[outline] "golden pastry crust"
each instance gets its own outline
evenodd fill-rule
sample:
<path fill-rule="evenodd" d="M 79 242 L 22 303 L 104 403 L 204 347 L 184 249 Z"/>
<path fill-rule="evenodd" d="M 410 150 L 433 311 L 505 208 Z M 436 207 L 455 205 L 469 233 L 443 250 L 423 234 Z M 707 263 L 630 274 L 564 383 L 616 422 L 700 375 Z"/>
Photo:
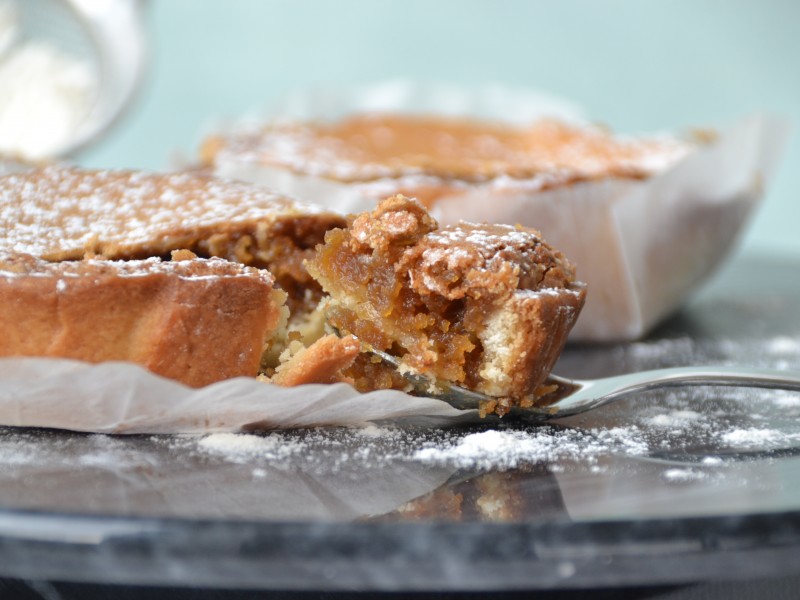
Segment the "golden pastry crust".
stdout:
<path fill-rule="evenodd" d="M 501 412 L 511 404 L 529 405 L 557 359 L 585 300 L 585 287 L 575 280 L 574 267 L 558 252 L 547 245 L 536 231 L 511 226 L 463 224 L 441 229 L 419 203 L 398 195 L 383 202 L 371 213 L 355 217 L 347 230 L 332 230 L 307 268 L 331 297 L 327 316 L 332 325 L 374 347 L 397 355 L 406 369 L 463 385 L 498 398 L 498 403 L 489 409 Z"/>
<path fill-rule="evenodd" d="M 263 351 L 280 322 L 285 294 L 273 288 L 274 279 L 269 273 L 218 259 L 192 259 L 164 262 L 157 258 L 141 261 L 118 261 L 90 260 L 50 263 L 29 255 L 0 255 L 0 328 L 3 332 L 0 356 L 37 356 L 70 358 L 93 362 L 120 360 L 135 362 L 160 375 L 197 387 L 235 376 L 255 376 L 258 372 Z"/>
<path fill-rule="evenodd" d="M 343 371 L 351 366 L 361 351 L 360 343 L 352 336 L 339 337 L 335 335 L 325 335 L 307 348 L 303 348 L 278 367 L 270 382 L 284 386 L 293 386 L 305 384 L 327 384 L 339 382 L 352 382 L 349 378 L 344 375 Z"/>

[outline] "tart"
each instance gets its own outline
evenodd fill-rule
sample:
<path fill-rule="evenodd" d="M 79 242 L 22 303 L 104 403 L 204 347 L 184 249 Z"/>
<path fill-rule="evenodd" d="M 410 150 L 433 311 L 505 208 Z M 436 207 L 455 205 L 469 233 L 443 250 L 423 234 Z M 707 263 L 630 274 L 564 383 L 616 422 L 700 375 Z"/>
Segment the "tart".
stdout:
<path fill-rule="evenodd" d="M 473 389 L 497 399 L 484 410 L 501 414 L 511 405 L 530 406 L 543 394 L 545 380 L 559 355 L 586 299 L 585 286 L 576 281 L 574 267 L 563 255 L 544 242 L 538 232 L 521 227 L 464 223 L 441 228 L 419 202 L 397 195 L 380 203 L 374 211 L 351 218 L 347 228 L 331 230 L 307 267 L 330 297 L 326 305 L 327 321 L 340 332 L 354 335 L 367 347 L 385 351 L 400 358 L 402 370 Z"/>
<path fill-rule="evenodd" d="M 646 194 L 643 190 L 710 142 L 694 143 L 668 136 L 623 137 L 600 127 L 543 118 L 526 124 L 503 122 L 505 115 L 495 115 L 496 121 L 441 116 L 361 112 L 333 121 L 276 122 L 210 137 L 200 151 L 203 164 L 218 175 L 253 182 L 344 213 L 372 210 L 385 197 L 401 194 L 418 199 L 442 225 L 462 220 L 523 225 L 536 228 L 581 267 L 582 278 L 593 291 L 571 336 L 576 340 L 613 341 L 640 337 L 681 302 L 692 285 L 698 283 L 731 240 L 732 222 L 712 233 L 694 231 L 704 199 L 692 195 L 694 187 L 657 186 Z M 684 248 L 677 260 L 665 261 L 677 246 Z M 720 210 L 717 196 L 712 194 L 709 211 Z M 642 218 L 653 231 L 643 233 Z M 650 222 L 666 224 L 666 228 L 649 226 Z"/>
<path fill-rule="evenodd" d="M 234 176 L 247 167 L 262 167 L 267 177 L 269 168 L 351 184 L 392 180 L 404 189 L 398 191 L 415 197 L 430 208 L 439 198 L 471 184 L 504 179 L 533 181 L 541 189 L 609 177 L 643 179 L 662 166 L 685 154 L 686 145 L 673 140 L 626 139 L 615 137 L 600 128 L 571 125 L 561 121 L 542 119 L 526 127 L 469 119 L 393 114 L 357 114 L 336 122 L 320 123 L 278 123 L 226 136 L 212 136 L 205 141 L 200 152 L 202 164 Z"/>

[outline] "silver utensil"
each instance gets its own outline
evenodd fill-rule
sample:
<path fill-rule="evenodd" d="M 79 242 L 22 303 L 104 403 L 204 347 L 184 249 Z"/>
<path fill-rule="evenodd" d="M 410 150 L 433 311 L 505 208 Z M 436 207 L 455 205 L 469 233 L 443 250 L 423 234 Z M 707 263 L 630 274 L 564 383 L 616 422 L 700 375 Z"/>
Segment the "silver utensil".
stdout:
<path fill-rule="evenodd" d="M 719 386 L 761 388 L 800 391 L 800 372 L 791 371 L 719 366 L 703 367 L 681 367 L 650 370 L 591 380 L 579 380 L 550 375 L 546 383 L 557 386 L 556 390 L 543 397 L 537 406 L 528 408 L 512 407 L 508 415 L 528 421 L 543 421 L 577 415 L 641 392 L 666 388 L 688 386 Z M 477 409 L 494 398 L 447 382 L 432 379 L 423 375 L 401 372 L 418 393 L 439 399 L 460 410 Z M 399 367 L 400 361 L 392 355 L 369 347 L 368 350 L 392 366 Z"/>

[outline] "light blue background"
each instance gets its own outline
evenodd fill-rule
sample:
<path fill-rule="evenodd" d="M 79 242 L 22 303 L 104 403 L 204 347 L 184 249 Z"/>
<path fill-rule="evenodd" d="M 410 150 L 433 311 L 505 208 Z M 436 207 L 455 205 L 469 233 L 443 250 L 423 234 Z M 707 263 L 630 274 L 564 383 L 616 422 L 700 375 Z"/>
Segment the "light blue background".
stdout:
<path fill-rule="evenodd" d="M 778 174 L 743 241 L 742 250 L 800 254 L 800 144 L 796 141 L 800 117 L 800 1 L 790 0 L 571 0 L 567 1 L 501 0 L 156 0 L 145 4 L 146 22 L 151 40 L 151 65 L 145 86 L 126 118 L 108 137 L 79 158 L 90 166 L 165 168 L 179 155 L 191 157 L 207 124 L 221 117 L 237 117 L 266 105 L 293 89 L 310 85 L 368 83 L 397 77 L 458 83 L 500 83 L 517 87 L 536 87 L 574 100 L 588 109 L 588 114 L 622 132 L 639 132 L 700 125 L 724 125 L 755 111 L 767 111 L 791 118 L 795 130 Z"/>

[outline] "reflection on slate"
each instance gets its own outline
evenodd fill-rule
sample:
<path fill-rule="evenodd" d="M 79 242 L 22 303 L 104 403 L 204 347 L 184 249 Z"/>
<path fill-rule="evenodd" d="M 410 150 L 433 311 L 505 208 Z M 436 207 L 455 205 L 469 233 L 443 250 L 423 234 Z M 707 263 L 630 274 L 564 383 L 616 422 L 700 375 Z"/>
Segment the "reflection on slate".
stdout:
<path fill-rule="evenodd" d="M 340 429 L 317 433 L 302 444 L 305 452 L 334 453 L 338 466 L 281 453 L 257 454 L 234 450 L 221 453 L 218 448 L 204 448 L 201 438 L 118 437 L 47 431 L 1 429 L 0 442 L 0 505 L 7 507 L 106 515 L 283 520 L 350 520 L 375 512 L 387 511 L 444 483 L 453 469 L 431 468 L 422 470 L 407 462 L 348 460 L 349 452 L 357 452 L 359 436 Z M 280 434 L 279 442 L 291 446 L 303 433 Z"/>
<path fill-rule="evenodd" d="M 477 474 L 457 473 L 446 483 L 432 492 L 400 506 L 397 510 L 377 518 L 383 521 L 399 520 L 418 521 L 432 521 L 436 520 L 453 521 L 504 522 L 539 520 L 564 519 L 567 515 L 558 482 L 546 466 L 534 464 L 506 471 L 493 471 Z"/>

